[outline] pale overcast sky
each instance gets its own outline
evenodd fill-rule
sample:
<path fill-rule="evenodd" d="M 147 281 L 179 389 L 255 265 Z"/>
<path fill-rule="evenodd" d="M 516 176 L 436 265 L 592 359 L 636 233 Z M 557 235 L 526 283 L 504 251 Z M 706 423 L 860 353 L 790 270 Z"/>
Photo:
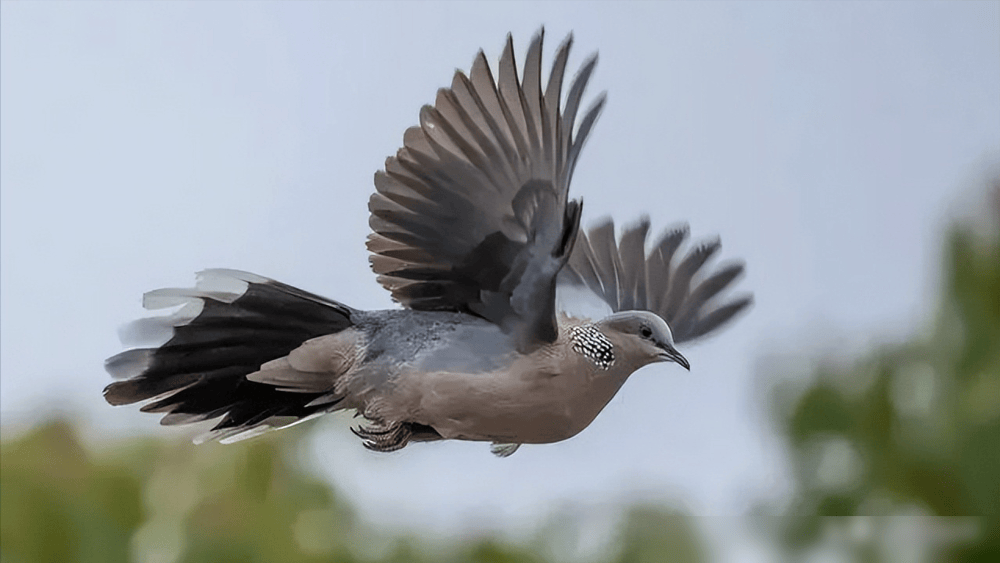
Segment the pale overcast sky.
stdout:
<path fill-rule="evenodd" d="M 479 47 L 495 62 L 510 30 L 520 59 L 533 32 L 546 25 L 546 57 L 569 31 L 575 32 L 573 66 L 594 50 L 601 53 L 590 94 L 607 90 L 610 97 L 577 169 L 571 194 L 585 198 L 585 224 L 609 213 L 622 223 L 648 212 L 657 228 L 688 220 L 696 236 L 722 236 L 724 256 L 745 258 L 749 273 L 740 286 L 756 293 L 756 308 L 721 335 L 686 350 L 693 372 L 663 364 L 638 371 L 590 428 L 565 443 L 524 448 L 509 459 L 493 458 L 484 444 L 419 444 L 389 457 L 371 454 L 335 420 L 312 438 L 312 455 L 368 517 L 381 524 L 524 527 L 564 502 L 606 503 L 627 494 L 673 499 L 698 514 L 740 514 L 753 499 L 781 494 L 786 482 L 779 451 L 767 432 L 759 359 L 767 353 L 829 348 L 826 338 L 856 350 L 914 333 L 933 311 L 940 233 L 962 188 L 1000 153 L 1000 10 L 997 3 L 455 3 L 19 2 L 0 3 L 0 176 L 2 223 L 0 406 L 5 432 L 59 410 L 79 413 L 97 428 L 166 434 L 154 417 L 103 403 L 103 359 L 121 350 L 115 329 L 138 315 L 144 290 L 192 284 L 195 272 L 213 266 L 249 270 L 367 309 L 393 306 L 369 270 L 364 243 L 372 176 L 456 68 L 468 69 Z"/>

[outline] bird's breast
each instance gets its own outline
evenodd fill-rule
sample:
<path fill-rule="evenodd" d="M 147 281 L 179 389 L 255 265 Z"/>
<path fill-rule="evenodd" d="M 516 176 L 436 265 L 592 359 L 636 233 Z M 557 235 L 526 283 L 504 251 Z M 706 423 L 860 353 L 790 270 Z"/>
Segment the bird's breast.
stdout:
<path fill-rule="evenodd" d="M 432 426 L 445 438 L 523 443 L 552 443 L 572 437 L 588 425 L 617 391 L 621 383 L 612 382 L 607 371 L 597 374 L 591 363 L 580 361 L 562 341 L 543 347 L 528 355 L 507 354 L 489 369 L 474 371 L 459 369 L 459 364 L 468 361 L 463 355 L 457 362 L 447 356 L 423 363 L 408 374 L 402 374 L 397 380 L 398 417 Z M 422 369 L 439 362 L 441 369 Z M 443 350 L 445 354 L 458 352 Z"/>

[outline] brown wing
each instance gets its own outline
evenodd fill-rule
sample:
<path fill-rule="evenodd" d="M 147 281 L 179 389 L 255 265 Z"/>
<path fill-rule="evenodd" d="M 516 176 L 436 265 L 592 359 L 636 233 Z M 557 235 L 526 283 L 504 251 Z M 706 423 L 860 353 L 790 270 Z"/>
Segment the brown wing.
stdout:
<path fill-rule="evenodd" d="M 603 94 L 574 129 L 582 92 L 596 64 L 596 55 L 585 62 L 568 92 L 565 109 L 561 109 L 562 83 L 572 40 L 568 38 L 557 50 L 547 86 L 542 92 L 541 73 L 542 32 L 529 45 L 523 77 L 518 79 L 510 35 L 500 60 L 496 81 L 481 50 L 468 76 L 457 70 L 450 88 L 439 89 L 435 104 L 420 110 L 420 125 L 406 130 L 403 146 L 375 176 L 376 192 L 369 201 L 371 230 L 368 242 L 373 270 L 396 301 L 411 309 L 460 311 L 478 315 L 517 334 L 524 345 L 555 339 L 555 278 L 569 256 L 578 229 L 581 204 L 567 199 L 570 177 L 585 140 L 604 103 Z"/>

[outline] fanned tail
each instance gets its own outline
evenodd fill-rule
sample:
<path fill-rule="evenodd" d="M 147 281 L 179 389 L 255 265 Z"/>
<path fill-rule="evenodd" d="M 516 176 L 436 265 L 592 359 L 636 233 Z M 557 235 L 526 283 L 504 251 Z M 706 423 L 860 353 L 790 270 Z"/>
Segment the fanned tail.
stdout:
<path fill-rule="evenodd" d="M 342 304 L 257 275 L 234 270 L 213 269 L 201 272 L 194 289 L 167 289 L 148 292 L 144 297 L 144 308 L 157 309 L 182 305 L 173 315 L 136 320 L 123 331 L 122 342 L 150 345 L 150 340 L 170 338 L 160 346 L 130 349 L 106 360 L 105 369 L 119 381 L 106 386 L 103 396 L 112 406 L 151 400 L 141 411 L 166 413 L 160 424 L 173 425 L 223 417 L 200 441 L 211 439 L 234 441 L 301 421 L 336 408 L 336 402 L 310 403 L 324 393 L 290 393 L 245 378 L 266 362 L 284 356 L 310 338 L 339 332 L 351 326 L 354 310 Z"/>

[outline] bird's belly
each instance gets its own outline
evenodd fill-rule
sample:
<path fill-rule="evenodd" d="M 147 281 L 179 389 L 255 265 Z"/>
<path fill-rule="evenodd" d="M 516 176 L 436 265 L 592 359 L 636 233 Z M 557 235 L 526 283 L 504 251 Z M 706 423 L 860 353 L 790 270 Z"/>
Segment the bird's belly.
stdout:
<path fill-rule="evenodd" d="M 565 376 L 553 376 L 545 374 L 531 374 L 516 379 L 507 374 L 456 375 L 449 373 L 426 374 L 424 391 L 419 399 L 418 422 L 434 427 L 444 438 L 519 443 L 552 443 L 572 437 L 588 425 L 601 409 L 588 408 L 589 400 L 581 401 L 565 388 Z M 576 388 L 576 393 L 587 390 Z"/>

